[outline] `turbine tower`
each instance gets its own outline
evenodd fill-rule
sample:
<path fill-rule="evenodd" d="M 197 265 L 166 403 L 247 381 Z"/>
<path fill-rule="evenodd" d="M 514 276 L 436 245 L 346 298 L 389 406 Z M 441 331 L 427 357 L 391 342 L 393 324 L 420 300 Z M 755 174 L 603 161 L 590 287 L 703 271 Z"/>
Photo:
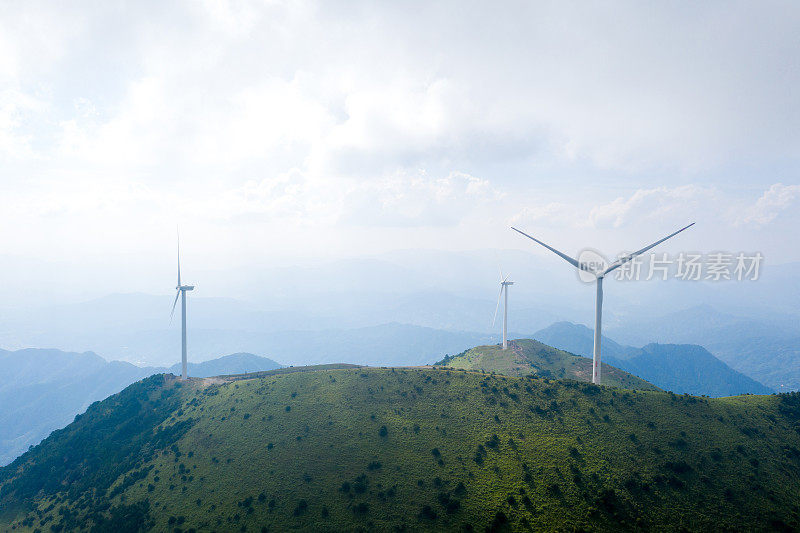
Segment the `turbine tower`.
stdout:
<path fill-rule="evenodd" d="M 180 262 L 180 241 L 178 236 L 178 242 L 177 253 L 178 251 L 176 297 L 174 301 L 170 318 L 171 323 L 179 297 L 181 298 L 182 312 L 182 357 L 181 361 L 182 365 L 181 375 L 181 379 L 185 381 L 188 377 L 187 364 L 187 345 L 186 322 L 186 292 L 194 289 L 194 285 L 182 285 L 181 281 Z"/>
<path fill-rule="evenodd" d="M 507 280 L 509 276 L 503 277 L 502 270 L 500 270 L 500 292 L 498 296 L 497 304 L 492 323 L 492 327 L 494 326 L 501 299 L 502 297 L 504 301 L 503 330 L 502 339 L 502 348 L 503 350 L 507 349 L 507 325 L 508 303 L 508 286 L 512 285 L 515 283 Z"/>
<path fill-rule="evenodd" d="M 592 383 L 601 384 L 601 331 L 603 291 L 602 286 L 603 278 L 609 273 L 643 253 L 694 225 L 694 222 L 673 233 L 633 253 L 624 256 L 602 270 L 597 271 L 591 268 L 585 263 L 580 263 L 576 260 L 520 230 L 512 227 L 512 229 L 550 250 L 580 270 L 587 272 L 595 276 L 596 280 L 596 310 L 594 334 Z"/>

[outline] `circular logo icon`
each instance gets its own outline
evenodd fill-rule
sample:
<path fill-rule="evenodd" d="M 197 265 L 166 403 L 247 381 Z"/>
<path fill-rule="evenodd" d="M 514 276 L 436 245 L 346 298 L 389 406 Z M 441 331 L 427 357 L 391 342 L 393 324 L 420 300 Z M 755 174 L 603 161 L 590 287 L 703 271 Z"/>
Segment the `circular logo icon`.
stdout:
<path fill-rule="evenodd" d="M 606 269 L 610 264 L 601 253 L 593 249 L 584 249 L 579 254 L 577 260 L 581 267 L 578 271 L 580 280 L 587 283 L 593 282 L 597 279 L 597 275 Z"/>

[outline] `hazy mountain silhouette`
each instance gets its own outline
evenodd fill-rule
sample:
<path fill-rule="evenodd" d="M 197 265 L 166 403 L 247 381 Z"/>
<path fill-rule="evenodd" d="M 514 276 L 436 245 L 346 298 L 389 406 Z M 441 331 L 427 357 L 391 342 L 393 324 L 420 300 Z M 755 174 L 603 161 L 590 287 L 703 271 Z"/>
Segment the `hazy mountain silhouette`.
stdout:
<path fill-rule="evenodd" d="M 731 368 L 712 354 L 702 346 L 690 344 L 649 344 L 641 348 L 622 345 L 604 336 L 602 347 L 603 361 L 633 374 L 652 383 L 660 388 L 678 393 L 688 393 L 697 395 L 726 396 L 748 393 L 757 394 L 767 394 L 774 391 L 757 381 Z M 534 334 L 534 338 L 552 346 L 590 358 L 593 350 L 593 330 L 583 325 L 560 321 Z"/>
<path fill-rule="evenodd" d="M 208 377 L 220 375 L 239 374 L 271 370 L 282 367 L 280 364 L 270 359 L 262 357 L 249 353 L 236 353 L 200 363 L 188 363 L 188 372 L 190 376 L 197 377 Z M 181 367 L 180 362 L 169 368 L 169 372 L 180 376 Z"/>
<path fill-rule="evenodd" d="M 624 327 L 613 328 L 614 336 L 630 343 L 661 342 L 671 342 L 701 344 L 714 355 L 734 369 L 756 379 L 777 391 L 800 390 L 800 329 L 790 315 L 783 314 L 758 320 L 722 312 L 708 305 L 701 305 L 680 312 L 672 313 L 656 318 L 627 321 Z"/>

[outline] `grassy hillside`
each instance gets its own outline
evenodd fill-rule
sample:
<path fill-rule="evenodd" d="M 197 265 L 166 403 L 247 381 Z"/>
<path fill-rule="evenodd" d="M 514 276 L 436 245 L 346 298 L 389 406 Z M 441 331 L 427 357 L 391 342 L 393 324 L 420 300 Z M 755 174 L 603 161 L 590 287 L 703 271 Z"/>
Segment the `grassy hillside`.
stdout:
<path fill-rule="evenodd" d="M 705 399 L 653 391 L 626 391 L 577 382 L 484 375 L 460 370 L 344 368 L 297 372 L 280 371 L 260 377 L 217 384 L 198 379 L 183 385 L 169 376 L 153 376 L 92 407 L 75 422 L 0 471 L 0 530 L 110 530 L 325 531 L 513 530 L 540 529 L 773 530 L 800 526 L 800 395 Z"/>
<path fill-rule="evenodd" d="M 501 345 L 479 346 L 454 356 L 450 356 L 435 364 L 454 368 L 501 374 L 508 376 L 527 376 L 533 374 L 539 377 L 591 381 L 592 367 L 592 360 L 547 345 L 532 339 L 521 339 L 508 342 L 508 350 L 502 350 Z M 631 374 L 604 363 L 602 367 L 602 379 L 604 385 L 630 389 L 649 390 L 659 390 L 655 386 Z"/>

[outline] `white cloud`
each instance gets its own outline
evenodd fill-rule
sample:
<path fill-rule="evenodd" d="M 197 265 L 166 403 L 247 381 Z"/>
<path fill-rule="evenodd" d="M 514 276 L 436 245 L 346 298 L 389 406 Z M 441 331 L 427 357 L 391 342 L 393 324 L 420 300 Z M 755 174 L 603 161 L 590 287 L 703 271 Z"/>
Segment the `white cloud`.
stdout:
<path fill-rule="evenodd" d="M 695 185 L 686 185 L 673 188 L 661 187 L 650 189 L 639 189 L 627 198 L 619 197 L 611 202 L 593 207 L 590 211 L 586 222 L 588 226 L 596 228 L 618 228 L 637 223 L 647 219 L 679 219 L 689 221 L 694 220 L 700 215 L 704 216 L 708 211 L 714 208 L 716 190 Z"/>
<path fill-rule="evenodd" d="M 184 203 L 184 213 L 193 216 L 208 216 L 228 221 L 240 220 L 278 223 L 284 225 L 318 226 L 334 224 L 338 218 L 340 210 L 342 193 L 340 187 L 334 187 L 330 181 L 313 179 L 299 169 L 292 169 L 287 172 L 258 180 L 250 180 L 239 187 L 222 192 L 212 201 L 206 202 L 201 199 L 192 199 Z"/>
<path fill-rule="evenodd" d="M 300 169 L 292 169 L 286 172 L 260 179 L 252 179 L 233 189 L 220 189 L 216 195 L 187 193 L 172 195 L 161 200 L 183 218 L 205 218 L 228 222 L 263 223 L 304 227 L 337 226 L 345 233 L 348 227 L 415 227 L 455 225 L 488 207 L 496 206 L 504 196 L 487 180 L 459 172 L 453 172 L 443 177 L 431 177 L 422 172 L 412 174 L 400 173 L 367 181 L 341 177 L 320 177 Z"/>
<path fill-rule="evenodd" d="M 541 206 L 526 206 L 519 212 L 511 217 L 508 221 L 513 225 L 521 225 L 532 224 L 544 226 L 561 226 L 574 227 L 580 225 L 583 220 L 576 206 L 558 202 L 551 202 Z"/>
<path fill-rule="evenodd" d="M 93 180 L 82 179 L 80 175 L 63 175 L 58 179 L 38 182 L 29 194 L 11 196 L 4 214 L 10 218 L 23 220 L 30 217 L 56 225 L 78 218 L 89 218 L 97 220 L 143 216 L 170 207 L 170 199 L 164 198 L 143 184 L 132 182 L 121 182 L 109 180 L 101 184 Z"/>
<path fill-rule="evenodd" d="M 30 228 L 16 239 L 34 251 L 45 220 L 58 220 L 66 245 L 94 223 L 112 231 L 136 232 L 137 215 L 148 214 L 148 225 L 181 218 L 192 224 L 242 229 L 254 221 L 279 235 L 285 224 L 335 227 L 343 240 L 358 243 L 371 226 L 401 228 L 393 247 L 413 246 L 435 226 L 450 246 L 472 248 L 495 243 L 458 230 L 465 223 L 488 227 L 500 220 L 565 229 L 621 229 L 634 233 L 642 221 L 684 222 L 703 217 L 758 226 L 772 222 L 796 197 L 795 185 L 770 191 L 741 215 L 730 211 L 745 202 L 733 187 L 767 189 L 763 169 L 779 170 L 796 183 L 796 147 L 800 141 L 800 108 L 794 91 L 800 81 L 793 48 L 800 10 L 788 5 L 765 22 L 762 7 L 750 4 L 685 6 L 623 3 L 617 8 L 514 2 L 499 11 L 489 4 L 467 7 L 455 2 L 409 4 L 206 0 L 188 3 L 43 5 L 29 2 L 4 8 L 0 29 L 0 155 L 4 165 L 0 191 L 13 206 L 0 221 Z M 98 231 L 95 244 L 114 247 Z"/>
<path fill-rule="evenodd" d="M 798 81 L 794 72 L 777 67 L 793 60 L 789 46 L 799 14 L 791 9 L 770 29 L 751 26 L 753 5 L 725 9 L 728 24 L 721 27 L 700 23 L 720 15 L 710 6 L 684 10 L 632 4 L 625 11 L 518 4 L 499 14 L 491 7 L 462 10 L 455 20 L 447 4 L 409 9 L 356 3 L 351 6 L 304 3 L 208 2 L 157 7 L 155 16 L 144 16 L 136 5 L 127 6 L 125 16 L 135 37 L 125 50 L 112 49 L 127 61 L 93 82 L 121 84 L 117 91 L 101 95 L 107 113 L 87 139 L 93 139 L 91 153 L 151 162 L 151 158 L 258 158 L 283 149 L 289 141 L 306 149 L 281 171 L 300 166 L 301 158 L 351 172 L 379 164 L 385 169 L 440 161 L 456 154 L 490 162 L 511 145 L 522 155 L 543 154 L 566 163 L 585 160 L 602 167 L 628 171 L 645 168 L 706 169 L 732 158 L 792 155 L 799 139 L 800 112 L 792 91 Z M 42 39 L 39 48 L 15 47 L 4 62 L 20 83 L 46 79 L 54 99 L 65 89 L 76 90 L 64 69 L 83 62 L 105 67 L 102 48 L 114 38 L 98 28 L 126 30 L 117 12 L 102 9 L 74 24 L 70 41 Z M 35 75 L 31 80 L 20 66 L 33 62 Z M 37 36 L 52 25 L 43 17 Z M 75 134 L 71 116 L 60 120 Z M 52 42 L 63 45 L 57 55 Z"/>
<path fill-rule="evenodd" d="M 550 202 L 540 207 L 526 206 L 509 220 L 513 223 L 527 223 L 545 226 L 571 228 L 614 229 L 640 225 L 644 222 L 668 220 L 677 222 L 692 221 L 700 217 L 704 218 L 715 211 L 719 215 L 719 193 L 716 189 L 692 184 L 672 188 L 660 187 L 649 189 L 639 189 L 625 197 L 618 197 L 611 201 L 599 204 L 587 203 L 587 197 L 576 198 L 574 203 Z"/>
<path fill-rule="evenodd" d="M 349 191 L 344 200 L 342 219 L 344 223 L 365 226 L 389 226 L 412 227 L 456 225 L 461 219 L 473 217 L 481 208 L 502 198 L 502 193 L 494 188 L 487 180 L 459 172 L 454 172 L 442 178 L 431 178 L 421 173 L 412 175 L 402 174 L 356 185 Z"/>
<path fill-rule="evenodd" d="M 46 104 L 36 97 L 14 89 L 0 90 L 0 159 L 18 159 L 36 156 L 31 144 L 34 138 L 34 134 L 28 123 L 29 118 L 45 111 Z"/>
<path fill-rule="evenodd" d="M 93 102 L 85 98 L 75 102 L 76 112 L 72 119 L 61 122 L 58 143 L 57 156 L 66 158 L 76 165 L 101 165 L 131 169 L 146 168 L 161 162 L 166 157 L 174 157 L 175 141 L 180 135 L 180 129 L 176 114 L 166 97 L 162 80 L 154 78 L 142 78 L 131 83 L 124 98 L 113 115 L 105 120 L 94 112 L 86 113 L 87 106 L 94 108 Z"/>
<path fill-rule="evenodd" d="M 800 196 L 800 185 L 785 185 L 781 183 L 776 183 L 769 187 L 755 203 L 744 209 L 738 220 L 738 225 L 748 225 L 759 227 L 767 225 L 774 221 L 781 213 L 793 205 Z"/>

